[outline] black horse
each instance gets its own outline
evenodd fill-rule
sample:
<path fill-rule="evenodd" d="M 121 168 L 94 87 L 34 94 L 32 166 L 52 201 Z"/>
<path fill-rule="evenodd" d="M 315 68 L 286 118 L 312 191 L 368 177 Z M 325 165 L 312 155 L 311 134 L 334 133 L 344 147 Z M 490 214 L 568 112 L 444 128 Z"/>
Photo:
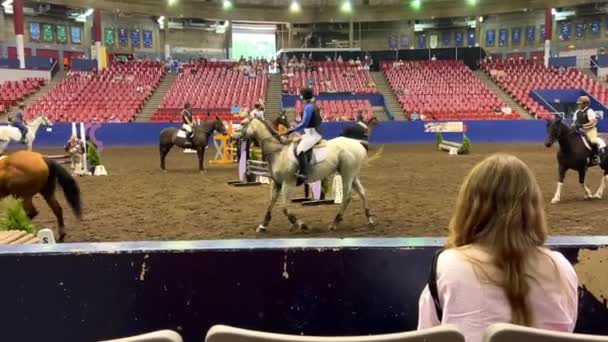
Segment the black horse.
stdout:
<path fill-rule="evenodd" d="M 367 127 L 367 129 L 361 125 L 357 124 L 348 125 L 348 126 L 344 128 L 340 135 L 341 136 L 364 141 L 368 141 L 370 135 L 375 126 L 379 125 L 379 121 L 376 117 L 372 117 L 366 122 L 364 122 Z"/>
<path fill-rule="evenodd" d="M 210 136 L 214 131 L 223 134 L 228 134 L 226 127 L 220 119 L 216 117 L 217 119 L 206 121 L 198 125 L 194 125 L 193 130 L 194 134 L 190 142 L 187 138 L 178 136 L 181 128 L 175 127 L 169 127 L 162 130 L 160 134 L 159 143 L 159 148 L 161 164 L 161 169 L 165 172 L 165 157 L 172 148 L 175 145 L 182 148 L 190 148 L 196 150 L 198 158 L 198 165 L 200 173 L 205 172 L 204 167 L 204 153 Z"/>
<path fill-rule="evenodd" d="M 592 195 L 585 182 L 586 173 L 589 166 L 589 162 L 592 157 L 592 152 L 586 147 L 581 134 L 575 129 L 570 127 L 563 121 L 561 115 L 555 119 L 547 121 L 547 132 L 545 140 L 545 146 L 550 147 L 557 141 L 559 144 L 559 149 L 557 153 L 558 169 L 559 178 L 556 191 L 551 203 L 558 203 L 560 200 L 561 191 L 566 172 L 570 169 L 577 171 L 579 176 L 579 183 L 583 187 L 585 199 L 598 198 L 602 198 L 604 188 L 605 184 L 608 179 L 608 150 L 605 148 L 600 151 L 600 166 L 604 171 L 601 184 L 595 195 Z"/>

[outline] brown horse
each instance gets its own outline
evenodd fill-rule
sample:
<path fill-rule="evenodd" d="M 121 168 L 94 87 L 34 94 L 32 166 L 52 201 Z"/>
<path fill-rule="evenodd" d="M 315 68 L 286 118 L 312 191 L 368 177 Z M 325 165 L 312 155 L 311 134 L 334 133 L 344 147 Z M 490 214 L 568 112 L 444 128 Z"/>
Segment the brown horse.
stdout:
<path fill-rule="evenodd" d="M 216 117 L 215 120 L 206 121 L 198 125 L 193 126 L 194 135 L 190 141 L 184 137 L 179 137 L 178 133 L 182 129 L 175 127 L 169 127 L 162 130 L 160 134 L 159 143 L 159 148 L 161 164 L 161 169 L 166 172 L 165 165 L 165 160 L 166 156 L 171 149 L 175 145 L 182 148 L 190 148 L 196 150 L 198 159 L 198 166 L 201 173 L 205 172 L 204 165 L 204 155 L 210 136 L 214 131 L 223 134 L 228 134 L 227 129 L 220 119 Z"/>
<path fill-rule="evenodd" d="M 348 126 L 344 128 L 340 136 L 359 140 L 364 141 L 368 141 L 370 135 L 373 130 L 380 122 L 376 117 L 372 117 L 364 123 L 367 128 L 362 125 L 358 124 L 353 124 Z"/>
<path fill-rule="evenodd" d="M 54 213 L 58 222 L 58 241 L 62 242 L 66 235 L 62 209 L 54 194 L 58 182 L 62 188 L 66 199 L 77 218 L 81 219 L 82 212 L 79 186 L 73 177 L 58 163 L 45 157 L 38 153 L 27 151 L 19 151 L 5 157 L 0 157 L 0 199 L 10 195 L 22 199 L 24 210 L 32 220 L 38 213 L 33 204 L 33 196 L 40 193 Z"/>

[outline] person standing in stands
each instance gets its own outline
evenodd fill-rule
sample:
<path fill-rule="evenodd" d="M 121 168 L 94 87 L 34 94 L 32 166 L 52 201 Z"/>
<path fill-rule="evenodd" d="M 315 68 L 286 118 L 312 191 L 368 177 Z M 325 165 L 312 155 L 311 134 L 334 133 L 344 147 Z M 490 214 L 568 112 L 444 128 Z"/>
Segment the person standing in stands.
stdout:
<path fill-rule="evenodd" d="M 19 104 L 19 109 L 14 115 L 12 118 L 9 118 L 10 123 L 11 121 L 11 126 L 16 127 L 21 133 L 22 134 L 20 142 L 22 144 L 27 144 L 27 137 L 28 129 L 27 124 L 23 118 L 24 114 L 23 112 L 26 106 L 22 103 Z"/>
<path fill-rule="evenodd" d="M 464 336 L 467 342 L 481 342 L 486 328 L 494 323 L 508 323 L 563 332 L 573 332 L 577 318 L 578 298 L 578 278 L 570 262 L 561 254 L 545 247 L 548 231 L 541 190 L 532 172 L 520 159 L 510 155 L 496 154 L 487 158 L 475 166 L 466 177 L 461 187 L 449 225 L 449 234 L 445 249 L 436 254 L 432 265 L 428 284 L 420 295 L 418 329 L 424 329 L 443 324 L 454 324 Z"/>

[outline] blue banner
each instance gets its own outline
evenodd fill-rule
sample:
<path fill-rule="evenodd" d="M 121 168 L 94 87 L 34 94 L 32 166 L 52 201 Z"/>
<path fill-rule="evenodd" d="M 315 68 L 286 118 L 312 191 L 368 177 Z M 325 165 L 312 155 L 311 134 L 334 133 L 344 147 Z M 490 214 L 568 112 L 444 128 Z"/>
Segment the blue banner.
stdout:
<path fill-rule="evenodd" d="M 499 46 L 503 46 L 507 45 L 508 41 L 508 30 L 506 29 L 500 29 L 499 32 Z"/>
<path fill-rule="evenodd" d="M 486 46 L 494 46 L 496 38 L 496 32 L 493 28 L 492 30 L 487 30 L 486 33 Z"/>
<path fill-rule="evenodd" d="M 475 30 L 469 30 L 467 34 L 467 46 L 470 47 L 475 47 L 476 45 L 476 37 Z"/>
<path fill-rule="evenodd" d="M 35 41 L 39 41 L 41 40 L 41 36 L 40 25 L 38 22 L 30 22 L 29 27 L 31 40 Z"/>
<path fill-rule="evenodd" d="M 128 30 L 123 28 L 120 28 L 118 31 L 118 40 L 119 46 L 126 47 L 128 44 Z"/>
<path fill-rule="evenodd" d="M 595 36 L 600 35 L 601 31 L 601 21 L 598 19 L 594 19 L 591 23 L 591 25 L 590 30 L 591 34 Z"/>
<path fill-rule="evenodd" d="M 512 39 L 512 45 L 516 45 L 515 44 L 519 45 L 521 42 L 521 28 L 517 27 L 516 27 L 512 29 L 512 36 L 511 41 Z"/>
<path fill-rule="evenodd" d="M 442 47 L 449 47 L 451 44 L 451 32 L 449 31 L 445 31 L 443 32 L 442 33 Z"/>
<path fill-rule="evenodd" d="M 462 31 L 456 31 L 455 34 L 455 43 L 456 47 L 462 47 L 464 42 L 464 35 Z"/>
<path fill-rule="evenodd" d="M 541 42 L 545 41 L 545 25 L 543 24 L 544 25 L 540 25 L 540 38 Z"/>
<path fill-rule="evenodd" d="M 140 30 L 132 30 L 131 33 L 131 41 L 132 47 L 137 48 L 139 48 L 141 45 L 140 34 Z"/>
<path fill-rule="evenodd" d="M 526 41 L 529 43 L 534 43 L 535 41 L 535 26 L 527 26 L 526 29 Z"/>
<path fill-rule="evenodd" d="M 144 48 L 152 48 L 153 44 L 153 40 L 152 31 L 143 30 L 143 42 Z"/>
<path fill-rule="evenodd" d="M 571 35 L 571 23 L 567 22 L 562 22 L 559 27 L 559 36 L 560 40 L 569 40 Z"/>
<path fill-rule="evenodd" d="M 410 48 L 409 41 L 409 35 L 406 33 L 402 33 L 400 36 L 400 48 L 404 49 L 408 49 Z"/>
<path fill-rule="evenodd" d="M 583 22 L 577 22 L 575 28 L 575 34 L 578 39 L 584 37 L 585 27 L 585 23 Z"/>
<path fill-rule="evenodd" d="M 397 49 L 398 47 L 398 37 L 396 33 L 390 33 L 388 39 L 388 45 L 389 49 Z"/>
<path fill-rule="evenodd" d="M 424 33 L 420 33 L 422 34 L 418 34 L 417 38 L 418 42 L 418 47 L 423 49 L 426 48 L 426 34 Z"/>

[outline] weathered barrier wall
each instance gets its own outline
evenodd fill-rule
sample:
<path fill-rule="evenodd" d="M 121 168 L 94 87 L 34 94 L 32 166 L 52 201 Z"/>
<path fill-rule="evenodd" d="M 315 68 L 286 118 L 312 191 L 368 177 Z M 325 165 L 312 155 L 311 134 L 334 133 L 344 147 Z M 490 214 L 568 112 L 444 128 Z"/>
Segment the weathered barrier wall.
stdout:
<path fill-rule="evenodd" d="M 419 294 L 425 285 L 433 253 L 444 241 L 432 238 L 391 239 L 326 239 L 240 240 L 42 245 L 0 247 L 0 259 L 2 303 L 0 313 L 0 341 L 94 341 L 167 328 L 180 331 L 188 342 L 201 341 L 210 326 L 221 323 L 262 330 L 298 334 L 329 335 L 375 334 L 416 329 Z M 608 271 L 608 237 L 552 238 L 550 245 L 563 253 L 574 264 L 580 280 L 579 316 L 576 331 L 588 333 L 608 334 Z"/>

